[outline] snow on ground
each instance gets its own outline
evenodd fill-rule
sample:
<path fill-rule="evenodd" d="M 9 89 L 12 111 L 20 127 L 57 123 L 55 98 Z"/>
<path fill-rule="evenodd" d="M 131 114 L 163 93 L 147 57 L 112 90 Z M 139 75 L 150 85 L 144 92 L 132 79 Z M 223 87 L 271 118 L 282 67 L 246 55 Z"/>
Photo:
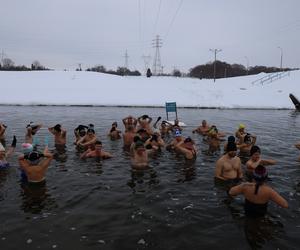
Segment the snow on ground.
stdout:
<path fill-rule="evenodd" d="M 294 106 L 289 98 L 289 92 L 300 98 L 300 70 L 290 72 L 290 75 L 278 80 L 262 84 L 259 82 L 252 84 L 252 82 L 262 77 L 268 75 L 263 73 L 256 75 L 221 79 L 217 79 L 215 83 L 211 80 L 203 80 L 192 78 L 158 77 L 145 78 L 145 76 L 135 77 L 124 77 L 106 74 L 92 72 L 62 71 L 43 71 L 21 72 L 12 72 L 0 71 L 0 81 L 1 95 L 0 104 L 40 105 L 96 105 L 119 106 L 164 106 L 166 102 L 177 102 L 177 107 L 206 107 L 229 108 L 282 108 L 287 109 L 294 108 Z"/>

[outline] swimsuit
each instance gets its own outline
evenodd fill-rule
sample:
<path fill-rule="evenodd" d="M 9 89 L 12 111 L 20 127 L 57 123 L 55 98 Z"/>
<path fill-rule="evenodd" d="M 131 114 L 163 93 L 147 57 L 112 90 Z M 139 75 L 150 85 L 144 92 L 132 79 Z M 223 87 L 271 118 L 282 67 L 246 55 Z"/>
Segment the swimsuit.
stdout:
<path fill-rule="evenodd" d="M 266 214 L 267 210 L 268 203 L 259 204 L 255 203 L 254 203 L 246 199 L 245 200 L 244 208 L 245 212 L 245 215 L 251 217 L 262 217 Z"/>

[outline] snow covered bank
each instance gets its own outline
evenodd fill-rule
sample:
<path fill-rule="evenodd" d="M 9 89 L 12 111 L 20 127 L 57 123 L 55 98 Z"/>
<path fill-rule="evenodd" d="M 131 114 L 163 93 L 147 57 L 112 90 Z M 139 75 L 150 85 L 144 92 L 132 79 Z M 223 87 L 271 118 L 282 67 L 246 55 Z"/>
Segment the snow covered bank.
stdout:
<path fill-rule="evenodd" d="M 236 108 L 263 108 L 286 109 L 293 109 L 294 107 L 289 98 L 289 92 L 300 98 L 300 71 L 292 71 L 290 75 L 273 82 L 266 82 L 262 84 L 259 82 L 252 84 L 252 82 L 266 75 L 262 74 L 257 75 L 222 79 L 218 79 L 215 83 L 211 80 L 202 80 L 190 78 L 158 77 L 147 78 L 143 76 L 139 77 L 123 77 L 105 74 L 90 72 L 58 71 L 9 72 L 0 71 L 0 81 L 1 95 L 0 104 L 25 105 L 90 105 L 125 106 L 164 106 L 167 101 L 176 101 L 178 107 L 199 107 Z"/>

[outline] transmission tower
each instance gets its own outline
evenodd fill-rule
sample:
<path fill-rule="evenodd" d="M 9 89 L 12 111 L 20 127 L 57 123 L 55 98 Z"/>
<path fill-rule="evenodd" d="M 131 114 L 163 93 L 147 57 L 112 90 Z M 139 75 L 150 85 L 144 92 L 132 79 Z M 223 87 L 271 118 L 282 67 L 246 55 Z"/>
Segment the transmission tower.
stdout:
<path fill-rule="evenodd" d="M 128 68 L 128 61 L 129 57 L 127 51 L 127 50 L 126 48 L 125 55 L 123 57 L 125 58 L 125 62 L 124 66 L 127 70 Z"/>
<path fill-rule="evenodd" d="M 0 62 L 3 63 L 4 56 L 7 56 L 4 52 L 3 48 L 0 54 L 1 58 L 1 61 Z"/>
<path fill-rule="evenodd" d="M 153 75 L 158 75 L 162 73 L 162 68 L 160 54 L 159 48 L 163 47 L 162 46 L 162 41 L 159 36 L 158 34 L 156 37 L 156 39 L 154 39 L 152 43 L 152 47 L 155 48 L 155 54 L 154 58 L 153 67 L 152 72 L 153 70 Z"/>
<path fill-rule="evenodd" d="M 214 83 L 216 79 L 216 59 L 217 53 L 221 52 L 223 50 L 219 49 L 210 49 L 210 51 L 214 53 Z"/>

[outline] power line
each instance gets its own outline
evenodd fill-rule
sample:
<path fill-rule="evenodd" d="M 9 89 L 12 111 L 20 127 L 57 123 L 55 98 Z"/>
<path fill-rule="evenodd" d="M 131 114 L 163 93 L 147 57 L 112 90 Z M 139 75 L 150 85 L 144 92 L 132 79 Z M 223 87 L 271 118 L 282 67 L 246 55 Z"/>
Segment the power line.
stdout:
<path fill-rule="evenodd" d="M 176 17 L 182 5 L 183 1 L 184 0 L 181 0 L 179 4 L 173 17 L 169 26 L 165 37 L 167 38 L 168 35 L 172 27 Z"/>
<path fill-rule="evenodd" d="M 160 13 L 161 6 L 162 0 L 160 0 L 159 5 L 158 12 L 157 13 L 155 22 L 154 27 L 154 35 L 156 32 L 156 30 L 159 17 Z"/>

